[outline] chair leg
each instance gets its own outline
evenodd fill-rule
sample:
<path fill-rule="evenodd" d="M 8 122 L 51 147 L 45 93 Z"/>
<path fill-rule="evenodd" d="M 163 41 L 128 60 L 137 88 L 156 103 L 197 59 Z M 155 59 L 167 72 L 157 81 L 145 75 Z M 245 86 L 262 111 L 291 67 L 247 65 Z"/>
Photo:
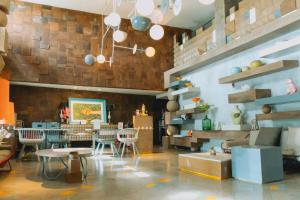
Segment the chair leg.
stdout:
<path fill-rule="evenodd" d="M 37 152 L 39 149 L 39 145 L 37 144 L 35 146 Z M 38 155 L 37 157 L 38 161 L 40 161 L 40 157 Z"/>
<path fill-rule="evenodd" d="M 111 143 L 110 146 L 113 156 L 113 158 L 115 154 L 113 146 L 113 143 Z"/>
<path fill-rule="evenodd" d="M 123 145 L 121 156 L 121 160 L 123 157 L 126 144 L 124 142 Z"/>
<path fill-rule="evenodd" d="M 26 144 L 23 144 L 21 148 L 21 150 L 18 157 L 18 160 L 21 160 L 24 155 L 25 151 Z"/>
<path fill-rule="evenodd" d="M 95 155 L 99 153 L 99 151 L 101 143 L 98 143 L 96 148 L 95 151 Z"/>
<path fill-rule="evenodd" d="M 100 155 L 102 156 L 103 154 L 104 149 L 105 145 L 103 142 L 101 149 Z"/>
<path fill-rule="evenodd" d="M 136 153 L 139 158 L 140 156 L 137 146 L 136 147 L 135 143 L 131 144 L 133 145 L 134 150 Z"/>
<path fill-rule="evenodd" d="M 114 148 L 115 152 L 117 155 L 118 157 L 119 155 L 119 153 L 115 144 L 112 144 L 113 148 Z"/>
<path fill-rule="evenodd" d="M 54 149 L 54 143 L 51 144 L 51 149 Z"/>

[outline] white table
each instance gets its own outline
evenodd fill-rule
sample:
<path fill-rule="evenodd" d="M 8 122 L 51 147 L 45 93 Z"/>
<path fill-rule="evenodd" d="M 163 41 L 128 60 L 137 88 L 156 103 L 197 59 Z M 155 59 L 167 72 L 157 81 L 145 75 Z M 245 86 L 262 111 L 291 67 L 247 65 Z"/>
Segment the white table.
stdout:
<path fill-rule="evenodd" d="M 83 172 L 83 176 L 84 180 L 86 180 L 87 174 L 87 161 L 86 157 L 88 157 L 92 155 L 93 148 L 63 148 L 61 149 L 49 149 L 39 150 L 35 152 L 36 155 L 43 158 L 42 160 L 41 158 L 42 166 L 42 172 L 45 177 L 50 180 L 54 180 L 56 179 L 60 176 L 68 169 L 68 165 L 66 164 L 65 159 L 69 159 L 68 158 L 71 152 L 77 152 L 79 156 L 80 161 Z M 49 166 L 48 168 L 50 158 L 56 158 L 60 160 L 64 166 L 64 169 L 60 170 L 56 175 L 52 176 L 49 175 L 48 170 Z"/>

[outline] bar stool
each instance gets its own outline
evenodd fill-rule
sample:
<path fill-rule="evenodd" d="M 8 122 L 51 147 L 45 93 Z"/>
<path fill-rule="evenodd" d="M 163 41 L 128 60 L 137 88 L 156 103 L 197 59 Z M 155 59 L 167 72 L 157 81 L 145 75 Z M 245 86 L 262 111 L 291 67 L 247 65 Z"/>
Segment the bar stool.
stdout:
<path fill-rule="evenodd" d="M 137 154 L 139 158 L 139 152 L 137 146 L 136 147 L 135 143 L 138 139 L 138 134 L 139 130 L 138 129 L 130 128 L 126 128 L 128 129 L 123 129 L 118 132 L 117 134 L 117 138 L 120 143 L 120 148 L 123 145 L 121 156 L 121 160 L 122 159 L 124 154 L 125 146 L 127 146 L 131 145 L 133 149 L 134 154 L 134 158 L 136 154 Z"/>
<path fill-rule="evenodd" d="M 43 129 L 21 128 L 23 129 L 15 129 L 18 131 L 19 137 L 19 141 L 22 145 L 22 146 L 18 159 L 19 160 L 24 156 L 25 152 L 25 147 L 28 146 L 33 146 L 37 152 L 38 149 L 39 151 L 39 145 L 43 144 L 43 143 L 45 139 L 45 133 Z M 38 156 L 38 160 L 40 160 L 39 158 Z"/>
<path fill-rule="evenodd" d="M 105 145 L 110 145 L 113 156 L 115 156 L 115 152 L 118 156 L 118 152 L 117 149 L 115 145 L 115 142 L 117 138 L 117 132 L 118 130 L 111 129 L 107 129 L 101 130 L 101 129 L 97 131 L 95 137 L 95 143 L 98 143 L 95 152 L 95 154 L 98 154 L 100 149 L 100 155 L 102 156 L 103 154 L 104 149 Z M 100 148 L 100 146 L 101 147 L 101 151 Z"/>

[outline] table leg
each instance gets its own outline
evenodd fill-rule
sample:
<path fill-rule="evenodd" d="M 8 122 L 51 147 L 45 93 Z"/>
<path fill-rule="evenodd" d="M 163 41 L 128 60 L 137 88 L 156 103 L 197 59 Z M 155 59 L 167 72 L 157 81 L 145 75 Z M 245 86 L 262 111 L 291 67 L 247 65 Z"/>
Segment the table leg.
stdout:
<path fill-rule="evenodd" d="M 60 158 L 60 160 L 63 164 L 64 165 L 64 169 L 60 170 L 56 175 L 52 176 L 51 177 L 48 173 L 47 167 L 48 169 L 47 165 L 49 165 L 49 162 L 47 161 L 47 157 L 43 157 L 42 162 L 42 170 L 44 177 L 45 177 L 49 180 L 55 180 L 65 172 L 68 167 L 66 163 L 64 162 L 63 158 Z"/>
<path fill-rule="evenodd" d="M 85 181 L 86 183 L 87 181 L 87 177 L 88 173 L 87 166 L 88 168 L 87 164 L 87 160 L 86 157 L 80 157 L 80 161 L 83 172 L 83 177 Z M 83 161 L 84 159 L 84 163 Z"/>

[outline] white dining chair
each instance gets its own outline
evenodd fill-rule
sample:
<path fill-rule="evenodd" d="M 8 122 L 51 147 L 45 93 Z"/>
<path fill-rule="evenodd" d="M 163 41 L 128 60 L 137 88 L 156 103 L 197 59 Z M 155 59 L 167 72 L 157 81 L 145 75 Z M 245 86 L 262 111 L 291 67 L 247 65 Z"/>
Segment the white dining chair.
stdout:
<path fill-rule="evenodd" d="M 120 147 L 122 147 L 121 158 L 122 160 L 124 153 L 126 145 L 127 146 L 132 146 L 133 151 L 134 155 L 134 158 L 137 154 L 139 157 L 139 152 L 137 147 L 135 143 L 136 143 L 138 139 L 138 135 L 139 131 L 138 129 L 130 128 L 126 128 L 128 129 L 123 129 L 118 131 L 117 136 L 117 138 L 120 143 Z M 123 144 L 123 148 L 122 146 Z"/>
<path fill-rule="evenodd" d="M 116 129 L 99 129 L 101 130 L 97 130 L 95 137 L 95 143 L 98 143 L 95 152 L 95 154 L 99 154 L 99 150 L 101 157 L 103 154 L 103 150 L 104 152 L 105 145 L 110 145 L 110 147 L 113 155 L 114 157 L 116 153 L 118 156 L 118 151 L 115 145 L 115 143 L 117 139 L 117 134 L 118 130 Z M 100 149 L 101 147 L 101 151 Z"/>
<path fill-rule="evenodd" d="M 24 128 L 20 128 L 22 129 L 16 129 L 18 132 L 19 137 L 19 141 L 22 145 L 22 147 L 18 157 L 19 160 L 24 156 L 25 152 L 25 147 L 28 146 L 32 146 L 36 149 L 34 150 L 37 151 L 39 150 L 39 146 L 44 143 L 45 137 L 45 133 L 43 129 Z M 38 156 L 38 160 L 40 160 L 39 158 Z"/>

